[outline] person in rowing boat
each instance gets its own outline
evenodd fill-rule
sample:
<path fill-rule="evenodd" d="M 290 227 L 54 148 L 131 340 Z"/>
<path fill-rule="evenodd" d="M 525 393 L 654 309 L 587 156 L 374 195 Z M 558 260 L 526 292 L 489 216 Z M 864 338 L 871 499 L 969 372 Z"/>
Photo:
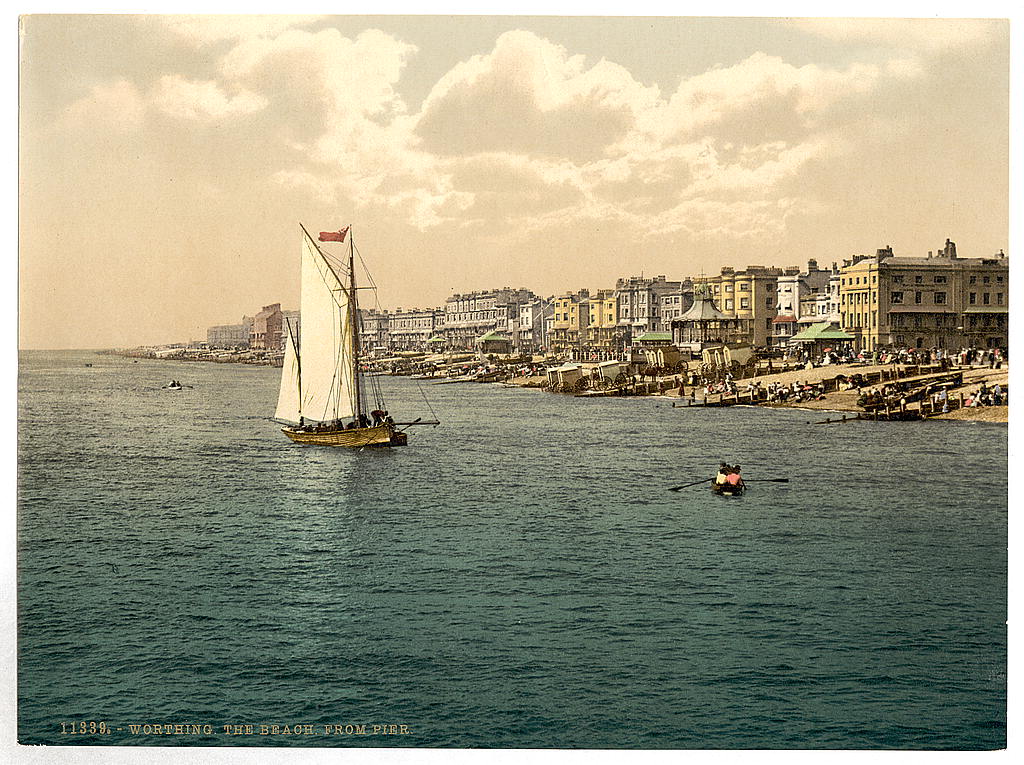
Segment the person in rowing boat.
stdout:
<path fill-rule="evenodd" d="M 714 480 L 715 486 L 720 486 L 726 483 L 729 469 L 726 463 L 722 462 L 720 464 L 719 470 Z"/>
<path fill-rule="evenodd" d="M 729 469 L 725 479 L 725 483 L 732 487 L 739 489 L 741 489 L 745 486 L 740 473 L 741 468 L 739 464 L 729 468 Z"/>

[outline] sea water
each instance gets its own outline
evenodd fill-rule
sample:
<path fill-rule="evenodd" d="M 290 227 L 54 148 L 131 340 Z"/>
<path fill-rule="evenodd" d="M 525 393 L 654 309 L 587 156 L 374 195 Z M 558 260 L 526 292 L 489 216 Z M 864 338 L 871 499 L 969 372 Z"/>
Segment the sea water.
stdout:
<path fill-rule="evenodd" d="M 397 420 L 440 418 L 438 427 L 412 427 L 407 448 L 359 451 L 292 444 L 272 421 L 281 371 L 264 367 L 128 359 L 86 352 L 22 352 L 19 384 L 18 647 L 19 740 L 31 744 L 579 748 L 999 748 L 1006 742 L 1007 426 L 954 422 L 818 424 L 823 413 L 795 410 L 674 408 L 666 398 L 581 398 L 482 384 L 435 385 L 406 378 L 379 378 Z M 668 488 L 711 477 L 721 460 L 741 464 L 751 489 L 739 499 L 713 496 L 706 484 L 673 492 Z M 161 389 L 172 378 L 192 387 L 177 392 Z"/>

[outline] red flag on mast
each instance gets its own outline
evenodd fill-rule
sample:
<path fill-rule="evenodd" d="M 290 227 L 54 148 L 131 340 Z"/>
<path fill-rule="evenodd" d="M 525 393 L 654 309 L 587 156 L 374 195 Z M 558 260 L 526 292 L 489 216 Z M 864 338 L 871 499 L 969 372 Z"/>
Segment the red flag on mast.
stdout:
<path fill-rule="evenodd" d="M 320 232 L 318 237 L 320 242 L 326 242 L 330 241 L 337 242 L 344 242 L 349 227 L 345 227 L 345 228 L 336 232 Z"/>

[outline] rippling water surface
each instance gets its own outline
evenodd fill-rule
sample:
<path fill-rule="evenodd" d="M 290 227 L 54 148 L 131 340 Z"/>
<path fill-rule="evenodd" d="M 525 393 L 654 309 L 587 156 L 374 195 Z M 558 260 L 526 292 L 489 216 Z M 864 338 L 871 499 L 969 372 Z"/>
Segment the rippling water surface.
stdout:
<path fill-rule="evenodd" d="M 131 360 L 88 353 L 28 352 L 21 355 L 19 438 L 19 737 L 23 743 L 84 744 L 578 748 L 995 748 L 1005 746 L 1007 530 L 1006 426 L 947 422 L 814 425 L 820 414 L 750 408 L 674 409 L 663 399 L 579 399 L 488 385 L 422 385 L 405 378 L 382 378 L 393 414 L 431 417 L 423 392 L 444 425 L 413 429 L 406 449 L 359 451 L 292 445 L 271 421 L 280 371 L 259 367 Z M 790 477 L 789 484 L 756 483 L 743 498 L 715 498 L 703 486 L 672 493 L 666 488 L 709 476 L 720 460 L 740 461 L 748 478 Z M 315 735 L 224 735 L 222 725 L 314 724 Z M 129 724 L 210 723 L 211 735 L 133 735 Z M 368 735 L 322 735 L 325 724 L 367 725 Z M 74 721 L 103 721 L 110 734 L 68 734 Z M 407 725 L 407 735 L 371 735 L 373 724 Z M 160 389 L 171 377 L 195 386 L 179 393 Z M 973 478 L 983 473 L 997 482 L 981 489 Z"/>

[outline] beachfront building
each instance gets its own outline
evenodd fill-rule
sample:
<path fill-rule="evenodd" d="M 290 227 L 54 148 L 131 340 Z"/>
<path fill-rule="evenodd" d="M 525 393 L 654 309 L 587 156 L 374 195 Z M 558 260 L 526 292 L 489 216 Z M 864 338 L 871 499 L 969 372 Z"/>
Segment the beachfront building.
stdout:
<path fill-rule="evenodd" d="M 798 321 L 801 331 L 812 323 L 825 322 L 839 326 L 841 321 L 840 300 L 840 289 L 841 281 L 840 270 L 836 264 L 832 264 L 831 271 L 827 286 L 823 291 L 810 295 L 801 302 L 801 308 Z"/>
<path fill-rule="evenodd" d="M 672 333 L 672 322 L 680 318 L 693 304 L 693 281 L 689 277 L 681 282 L 678 290 L 662 293 L 661 298 L 659 331 Z"/>
<path fill-rule="evenodd" d="M 430 349 L 428 342 L 437 332 L 440 328 L 444 318 L 444 311 L 439 308 L 430 308 L 424 309 L 416 308 L 405 310 L 401 307 L 389 313 L 387 326 L 388 336 L 388 347 L 391 351 L 402 350 L 426 351 Z"/>
<path fill-rule="evenodd" d="M 519 319 L 517 327 L 513 331 L 512 336 L 514 349 L 520 353 L 533 353 L 547 346 L 547 322 L 554 314 L 554 298 L 537 298 L 519 305 Z"/>
<path fill-rule="evenodd" d="M 367 309 L 360 308 L 359 312 L 360 318 L 360 331 L 361 353 L 368 356 L 379 356 L 384 355 L 390 351 L 390 337 L 389 332 L 390 314 L 387 310 Z"/>
<path fill-rule="evenodd" d="M 533 292 L 524 288 L 504 288 L 464 294 L 455 294 L 447 299 L 444 307 L 443 332 L 450 349 L 474 349 L 477 339 L 488 332 L 494 330 L 510 334 L 514 333 L 520 320 L 520 307 L 538 299 Z"/>
<path fill-rule="evenodd" d="M 231 325 L 219 325 L 207 328 L 207 348 L 249 348 L 251 328 L 253 323 L 253 317 L 244 316 L 241 324 Z"/>
<path fill-rule="evenodd" d="M 772 345 L 785 346 L 794 335 L 814 323 L 825 321 L 839 321 L 838 315 L 829 316 L 831 307 L 828 298 L 831 294 L 830 290 L 834 285 L 836 301 L 838 298 L 838 266 L 834 263 L 831 269 L 819 269 L 816 259 L 809 259 L 806 271 L 802 271 L 796 266 L 787 267 L 777 278 L 776 309 L 777 314 L 772 321 Z"/>
<path fill-rule="evenodd" d="M 660 312 L 663 294 L 678 293 L 682 287 L 682 281 L 667 281 L 665 275 L 659 275 L 653 278 L 647 278 L 634 276 L 617 279 L 615 290 L 618 310 L 618 336 L 623 348 L 632 343 L 632 339 L 648 332 L 661 331 Z"/>
<path fill-rule="evenodd" d="M 876 250 L 875 256 L 856 256 L 846 261 L 840 272 L 840 302 L 841 328 L 853 336 L 855 349 L 869 351 L 890 346 L 901 347 L 957 349 L 963 347 L 1006 348 L 1008 340 L 1009 271 L 1007 257 L 1002 251 L 990 257 L 960 258 L 954 243 L 947 239 L 942 249 L 923 257 L 895 256 L 891 247 Z"/>
<path fill-rule="evenodd" d="M 619 354 L 621 334 L 618 325 L 618 304 L 615 290 L 605 289 L 586 299 L 587 320 L 585 330 L 585 346 L 597 358 L 608 359 Z"/>
<path fill-rule="evenodd" d="M 590 293 L 586 288 L 574 293 L 568 292 L 554 297 L 554 307 L 550 333 L 548 338 L 550 350 L 558 354 L 567 354 L 577 358 L 582 354 L 585 337 L 584 331 L 588 328 L 590 313 L 589 307 Z"/>
<path fill-rule="evenodd" d="M 282 348 L 282 339 L 283 315 L 280 302 L 263 307 L 255 316 L 250 330 L 249 343 L 250 349 L 277 351 Z"/>
<path fill-rule="evenodd" d="M 784 275 L 783 268 L 748 265 L 745 270 L 737 271 L 731 267 L 723 267 L 718 277 L 701 277 L 700 281 L 706 282 L 711 286 L 713 299 L 717 308 L 728 317 L 741 320 L 748 335 L 741 341 L 756 347 L 767 347 L 771 342 L 774 320 L 777 315 L 777 279 Z"/>

